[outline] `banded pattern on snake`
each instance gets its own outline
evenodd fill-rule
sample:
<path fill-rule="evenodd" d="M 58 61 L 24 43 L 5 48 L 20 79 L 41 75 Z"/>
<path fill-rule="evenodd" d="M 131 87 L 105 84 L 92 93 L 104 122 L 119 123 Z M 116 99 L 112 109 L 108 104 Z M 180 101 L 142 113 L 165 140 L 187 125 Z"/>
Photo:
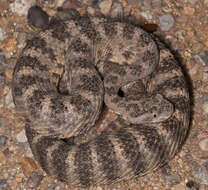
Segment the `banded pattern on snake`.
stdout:
<path fill-rule="evenodd" d="M 183 72 L 171 53 L 158 39 L 144 31 L 140 28 L 124 22 L 112 21 L 106 18 L 98 18 L 86 16 L 78 16 L 64 21 L 56 17 L 52 17 L 49 26 L 38 34 L 34 34 L 28 41 L 17 61 L 13 75 L 13 96 L 16 107 L 22 113 L 25 118 L 26 134 L 34 156 L 46 173 L 53 176 L 59 180 L 75 185 L 80 185 L 86 187 L 99 184 L 106 184 L 136 176 L 140 176 L 165 164 L 174 156 L 184 143 L 189 128 L 190 106 L 188 89 Z M 64 63 L 63 71 L 59 78 L 58 83 L 54 82 L 53 66 L 59 63 Z M 114 119 L 108 120 L 107 116 L 112 114 Z M 99 127 L 103 128 L 99 133 L 95 133 Z M 82 137 L 89 133 L 87 140 Z"/>

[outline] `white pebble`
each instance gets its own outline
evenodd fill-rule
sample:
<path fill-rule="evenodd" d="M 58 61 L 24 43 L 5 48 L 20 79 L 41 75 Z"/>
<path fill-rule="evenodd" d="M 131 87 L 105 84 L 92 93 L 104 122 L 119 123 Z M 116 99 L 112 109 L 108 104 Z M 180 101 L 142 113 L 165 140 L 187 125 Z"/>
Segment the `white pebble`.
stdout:
<path fill-rule="evenodd" d="M 36 1 L 34 0 L 15 0 L 14 2 L 10 4 L 10 8 L 12 12 L 17 13 L 19 15 L 27 15 L 28 9 L 34 5 L 35 5 Z"/>
<path fill-rule="evenodd" d="M 199 143 L 199 147 L 200 147 L 202 151 L 208 151 L 208 138 L 204 138 L 206 139 L 202 139 Z"/>
<path fill-rule="evenodd" d="M 164 15 L 163 15 L 159 17 L 160 27 L 162 31 L 168 31 L 174 26 L 175 22 L 174 17 L 173 18 L 172 14 L 166 14 Z"/>
<path fill-rule="evenodd" d="M 208 102 L 206 102 L 202 105 L 202 109 L 205 111 L 203 112 L 207 114 L 208 112 Z"/>
<path fill-rule="evenodd" d="M 145 19 L 150 20 L 152 19 L 152 14 L 148 11 L 143 12 L 139 13 L 141 14 L 141 17 L 142 15 Z"/>
<path fill-rule="evenodd" d="M 111 13 L 111 17 L 114 18 L 122 18 L 123 16 L 123 8 L 121 4 L 122 3 L 119 3 L 115 2 L 112 7 Z"/>
<path fill-rule="evenodd" d="M 99 4 L 99 6 L 100 10 L 103 15 L 108 15 L 110 11 L 112 4 L 112 0 L 105 0 L 103 1 Z"/>
<path fill-rule="evenodd" d="M 19 132 L 16 136 L 17 141 L 21 143 L 27 142 L 27 139 L 25 134 L 25 130 L 23 128 L 23 130 Z"/>
<path fill-rule="evenodd" d="M 11 89 L 10 89 L 5 99 L 6 104 L 8 108 L 14 108 L 15 106 L 13 102 L 12 92 Z"/>
<path fill-rule="evenodd" d="M 0 30 L 0 41 L 3 41 L 7 36 L 7 35 L 3 29 L 1 27 Z"/>

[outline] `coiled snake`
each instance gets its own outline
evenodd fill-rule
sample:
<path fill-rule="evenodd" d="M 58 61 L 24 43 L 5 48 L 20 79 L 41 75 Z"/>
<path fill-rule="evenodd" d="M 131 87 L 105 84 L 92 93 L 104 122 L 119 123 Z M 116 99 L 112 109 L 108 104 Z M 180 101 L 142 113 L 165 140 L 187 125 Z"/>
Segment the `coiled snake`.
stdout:
<path fill-rule="evenodd" d="M 18 59 L 13 74 L 13 96 L 16 107 L 25 116 L 26 134 L 34 156 L 44 170 L 49 174 L 62 181 L 76 185 L 87 186 L 110 183 L 135 176 L 140 176 L 163 165 L 171 159 L 181 147 L 187 135 L 189 127 L 189 96 L 185 79 L 180 67 L 168 49 L 154 37 L 141 29 L 130 24 L 117 21 L 111 21 L 106 18 L 98 18 L 86 16 L 80 16 L 64 21 L 56 17 L 51 18 L 48 28 L 30 38 Z M 58 63 L 64 63 L 64 68 L 57 83 L 54 82 L 53 66 Z M 93 134 L 101 126 L 102 130 Z M 86 134 L 90 135 L 86 138 L 81 138 Z M 114 116 L 108 119 L 109 114 Z"/>

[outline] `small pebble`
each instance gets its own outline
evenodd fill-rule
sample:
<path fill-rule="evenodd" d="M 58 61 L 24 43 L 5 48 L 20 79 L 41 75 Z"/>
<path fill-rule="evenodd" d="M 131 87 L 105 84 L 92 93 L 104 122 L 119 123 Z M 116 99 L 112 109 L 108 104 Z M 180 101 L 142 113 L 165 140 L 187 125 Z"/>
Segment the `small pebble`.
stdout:
<path fill-rule="evenodd" d="M 27 36 L 24 32 L 18 32 L 17 41 L 18 42 L 18 46 L 16 47 L 20 48 L 23 48 L 25 45 L 26 40 Z"/>
<path fill-rule="evenodd" d="M 14 108 L 15 106 L 13 102 L 12 92 L 11 89 L 10 89 L 5 99 L 6 104 L 8 108 Z"/>
<path fill-rule="evenodd" d="M 27 139 L 25 134 L 25 130 L 23 128 L 23 130 L 19 132 L 16 136 L 17 141 L 21 143 L 26 142 L 27 142 Z"/>
<path fill-rule="evenodd" d="M 200 0 L 186 0 L 183 2 L 187 2 L 193 5 L 199 1 Z"/>
<path fill-rule="evenodd" d="M 202 151 L 208 151 L 208 138 L 206 138 L 202 139 L 199 143 L 199 146 Z"/>
<path fill-rule="evenodd" d="M 58 185 L 55 187 L 55 190 L 61 190 L 65 189 L 63 183 Z M 82 189 L 85 190 L 89 190 L 87 189 Z"/>
<path fill-rule="evenodd" d="M 7 64 L 7 61 L 5 57 L 6 56 L 0 55 L 0 70 L 1 68 L 2 67 Z"/>
<path fill-rule="evenodd" d="M 142 190 L 142 188 L 140 182 L 135 182 L 137 183 L 132 182 L 134 183 L 130 183 L 129 186 L 130 188 L 128 189 L 133 190 Z"/>
<path fill-rule="evenodd" d="M 89 15 L 94 16 L 95 14 L 95 9 L 94 8 L 89 6 L 87 9 L 87 11 Z"/>
<path fill-rule="evenodd" d="M 46 12 L 43 11 L 41 7 L 37 6 L 35 6 L 31 7 L 28 11 L 27 20 L 28 18 L 28 23 L 36 27 L 41 28 L 46 28 L 49 23 L 49 17 Z"/>
<path fill-rule="evenodd" d="M 55 190 L 56 186 L 55 184 L 50 184 L 47 188 L 46 190 Z"/>
<path fill-rule="evenodd" d="M 17 45 L 17 41 L 15 36 L 13 35 L 11 35 L 9 36 L 3 40 L 1 44 L 3 48 L 6 52 L 12 52 L 16 50 Z"/>
<path fill-rule="evenodd" d="M 69 20 L 73 18 L 78 18 L 80 16 L 79 12 L 75 9 L 64 9 L 60 8 L 59 10 L 58 8 L 58 13 L 61 13 L 59 15 L 61 18 Z"/>
<path fill-rule="evenodd" d="M 121 4 L 121 3 L 116 2 L 114 3 L 113 4 L 113 5 L 111 9 L 111 17 L 114 18 L 122 18 L 123 16 L 123 8 Z"/>
<path fill-rule="evenodd" d="M 5 99 L 1 98 L 0 99 L 0 109 L 3 108 L 4 104 L 4 101 L 3 100 Z M 0 127 L 1 127 L 1 126 L 0 125 Z"/>
<path fill-rule="evenodd" d="M 27 13 L 30 7 L 34 5 L 35 5 L 36 1 L 37 0 L 15 0 L 14 2 L 10 4 L 10 7 L 11 11 L 20 15 L 27 15 Z"/>
<path fill-rule="evenodd" d="M 181 184 L 178 184 L 174 186 L 170 189 L 173 190 L 186 190 L 186 187 L 185 186 Z"/>
<path fill-rule="evenodd" d="M 6 118 L 2 117 L 0 117 L 0 128 L 4 127 L 8 122 Z"/>
<path fill-rule="evenodd" d="M 151 1 L 153 0 L 143 0 L 142 4 L 144 7 L 148 7 L 151 6 Z"/>
<path fill-rule="evenodd" d="M 203 104 L 207 102 L 208 102 L 208 93 L 204 93 L 201 97 L 196 99 L 195 102 L 197 104 Z M 206 108 L 205 107 L 205 109 L 206 109 Z"/>
<path fill-rule="evenodd" d="M 28 178 L 27 183 L 27 187 L 30 188 L 37 188 L 40 184 L 43 178 L 43 176 L 38 174 L 39 173 L 34 172 L 36 173 L 34 173 Z"/>
<path fill-rule="evenodd" d="M 60 7 L 64 5 L 62 4 L 67 0 L 54 0 L 54 3 L 55 7 L 54 8 Z M 52 2 L 53 2 L 53 1 L 52 0 Z"/>
<path fill-rule="evenodd" d="M 104 190 L 99 186 L 95 189 L 98 190 Z"/>
<path fill-rule="evenodd" d="M 206 113 L 207 115 L 208 111 L 208 103 L 207 100 L 204 104 L 203 102 L 202 108 L 205 114 Z"/>
<path fill-rule="evenodd" d="M 151 2 L 151 6 L 153 9 L 157 8 L 161 8 L 162 3 L 161 0 L 152 0 Z"/>
<path fill-rule="evenodd" d="M 127 3 L 130 5 L 139 7 L 142 6 L 143 2 L 143 0 L 127 0 Z M 146 1 L 147 0 L 145 0 L 145 1 Z"/>
<path fill-rule="evenodd" d="M 175 34 L 175 37 L 176 35 L 177 39 L 182 40 L 184 40 L 185 35 L 186 37 L 186 32 L 183 30 L 177 30 Z"/>
<path fill-rule="evenodd" d="M 68 0 L 70 1 L 65 1 L 61 7 L 63 7 L 63 9 L 77 9 L 81 7 L 81 5 L 79 1 L 75 0 Z"/>
<path fill-rule="evenodd" d="M 165 181 L 167 185 L 171 187 L 180 183 L 181 177 L 179 175 L 175 174 L 173 174 L 165 176 Z"/>
<path fill-rule="evenodd" d="M 171 172 L 171 167 L 167 164 L 165 165 L 161 168 L 162 173 L 165 175 L 169 175 Z"/>
<path fill-rule="evenodd" d="M 4 32 L 4 31 L 1 27 L 0 29 L 0 41 L 3 41 L 7 36 L 6 32 Z"/>
<path fill-rule="evenodd" d="M 193 171 L 193 175 L 197 183 L 201 184 L 208 185 L 208 162 L 205 162 L 204 164 L 199 167 L 195 168 Z"/>
<path fill-rule="evenodd" d="M 0 74 L 0 88 L 2 88 L 4 86 L 5 82 L 5 73 L 3 72 L 1 73 Z"/>
<path fill-rule="evenodd" d="M 103 1 L 99 3 L 99 7 L 102 14 L 106 16 L 107 15 L 109 14 L 112 4 L 112 0 L 103 0 Z"/>
<path fill-rule="evenodd" d="M 141 14 L 141 17 L 142 15 L 145 19 L 150 20 L 152 19 L 152 14 L 148 11 L 143 12 L 139 13 Z"/>
<path fill-rule="evenodd" d="M 83 0 L 83 3 L 89 6 L 98 6 L 100 2 L 104 1 L 102 0 Z"/>
<path fill-rule="evenodd" d="M 194 56 L 194 57 L 196 61 L 204 66 L 207 66 L 208 64 L 208 52 L 203 52 L 205 51 L 201 52 L 198 54 Z"/>
<path fill-rule="evenodd" d="M 0 137 L 0 148 L 4 147 L 6 143 L 6 137 L 2 135 Z"/>
<path fill-rule="evenodd" d="M 159 17 L 160 27 L 162 31 L 168 31 L 174 26 L 175 22 L 174 18 L 173 18 L 172 14 L 166 14 L 164 15 L 163 15 Z"/>
<path fill-rule="evenodd" d="M 186 15 L 190 15 L 190 16 L 194 15 L 195 11 L 195 9 L 191 7 L 184 7 L 184 12 Z"/>
<path fill-rule="evenodd" d="M 0 190 L 8 190 L 9 189 L 9 185 L 5 179 L 0 179 Z"/>
<path fill-rule="evenodd" d="M 199 185 L 199 188 L 197 189 L 196 190 L 208 190 L 208 185 Z M 195 189 L 194 190 L 195 190 Z"/>

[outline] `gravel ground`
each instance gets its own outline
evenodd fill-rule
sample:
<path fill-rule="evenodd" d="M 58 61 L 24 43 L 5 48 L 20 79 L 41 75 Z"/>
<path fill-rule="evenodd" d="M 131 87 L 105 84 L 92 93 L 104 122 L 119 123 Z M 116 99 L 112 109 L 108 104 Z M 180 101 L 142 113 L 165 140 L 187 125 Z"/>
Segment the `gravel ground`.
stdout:
<path fill-rule="evenodd" d="M 80 14 L 100 15 L 100 14 L 113 17 L 123 17 L 128 18 L 133 22 L 141 25 L 147 30 L 156 34 L 162 38 L 170 47 L 186 71 L 191 86 L 192 96 L 192 112 L 193 110 L 191 129 L 189 136 L 186 143 L 180 153 L 167 165 L 160 169 L 143 177 L 108 186 L 100 186 L 91 188 L 98 190 L 170 190 L 208 190 L 208 82 L 208 0 L 111 0 L 36 0 L 0 0 L 0 172 L 0 190 L 19 190 L 28 189 L 53 190 L 80 189 L 71 187 L 50 178 L 40 169 L 33 157 L 28 145 L 20 116 L 15 112 L 15 108 L 11 94 L 11 85 L 12 73 L 16 59 L 22 48 L 26 38 L 26 34 L 36 29 L 27 25 L 27 11 L 32 5 L 39 4 L 50 16 L 56 13 L 57 8 L 61 7 L 66 9 L 71 8 L 78 10 Z M 37 25 L 43 26 L 48 19 L 38 21 Z"/>

